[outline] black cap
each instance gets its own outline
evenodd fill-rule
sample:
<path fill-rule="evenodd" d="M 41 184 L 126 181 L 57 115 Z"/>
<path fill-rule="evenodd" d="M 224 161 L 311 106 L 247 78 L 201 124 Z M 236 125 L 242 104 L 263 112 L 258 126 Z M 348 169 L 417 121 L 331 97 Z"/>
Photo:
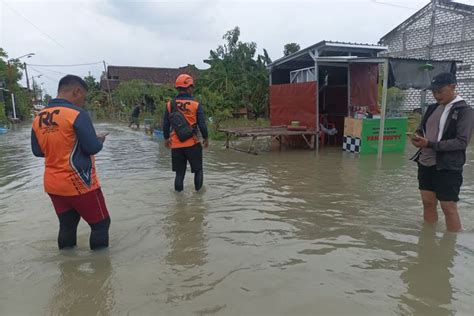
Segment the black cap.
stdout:
<path fill-rule="evenodd" d="M 445 72 L 437 75 L 432 78 L 434 79 L 432 79 L 429 87 L 428 90 L 438 90 L 448 85 L 457 83 L 455 75 L 449 72 Z"/>

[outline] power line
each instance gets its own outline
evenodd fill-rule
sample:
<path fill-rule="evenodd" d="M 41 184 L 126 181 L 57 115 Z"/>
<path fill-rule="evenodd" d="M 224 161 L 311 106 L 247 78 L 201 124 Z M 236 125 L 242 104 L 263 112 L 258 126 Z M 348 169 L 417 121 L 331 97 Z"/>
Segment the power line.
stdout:
<path fill-rule="evenodd" d="M 91 65 L 102 64 L 103 62 L 101 61 L 99 62 L 87 63 L 79 64 L 75 64 L 59 65 L 55 65 L 37 64 L 26 64 L 30 66 L 47 67 L 71 67 L 86 66 Z"/>
<path fill-rule="evenodd" d="M 414 10 L 418 10 L 415 8 L 409 7 L 395 4 L 391 3 L 379 2 L 381 0 L 372 0 L 370 1 L 376 4 L 384 5 L 394 7 L 407 9 Z"/>
<path fill-rule="evenodd" d="M 64 46 L 62 45 L 52 37 L 48 34 L 42 30 L 27 18 L 15 9 L 9 5 L 5 1 L 1 0 L 0 0 L 7 8 L 21 17 L 26 21 L 38 31 L 48 38 L 56 44 L 62 48 L 64 48 Z"/>
<path fill-rule="evenodd" d="M 61 72 L 56 70 L 53 70 L 45 68 L 40 70 L 45 71 L 47 71 L 51 73 L 62 75 L 68 75 L 68 73 Z M 37 66 L 35 67 L 39 67 L 41 66 Z"/>
<path fill-rule="evenodd" d="M 49 75 L 46 75 L 37 69 L 33 67 L 29 67 L 37 73 L 41 75 L 43 77 L 55 83 L 59 80 L 49 77 Z"/>

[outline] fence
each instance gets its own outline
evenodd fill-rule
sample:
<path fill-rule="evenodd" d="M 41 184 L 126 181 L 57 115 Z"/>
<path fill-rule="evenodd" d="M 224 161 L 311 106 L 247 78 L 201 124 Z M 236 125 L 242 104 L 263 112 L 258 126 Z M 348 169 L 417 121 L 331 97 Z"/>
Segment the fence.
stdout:
<path fill-rule="evenodd" d="M 110 113 L 109 115 L 110 119 L 115 120 L 117 120 L 121 122 L 129 122 L 130 118 L 130 115 L 128 113 L 124 112 L 118 112 L 114 113 Z"/>

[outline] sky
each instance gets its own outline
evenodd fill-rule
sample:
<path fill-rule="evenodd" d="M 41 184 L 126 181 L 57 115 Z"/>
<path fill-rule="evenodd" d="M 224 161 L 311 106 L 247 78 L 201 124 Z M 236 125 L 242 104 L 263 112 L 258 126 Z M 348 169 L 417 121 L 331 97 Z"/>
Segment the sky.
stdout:
<path fill-rule="evenodd" d="M 0 0 L 0 45 L 12 59 L 31 52 L 36 54 L 32 57 L 24 60 L 28 65 L 29 77 L 35 76 L 34 80 L 41 84 L 48 93 L 54 96 L 59 78 L 69 73 L 84 76 L 90 73 L 98 79 L 104 69 L 103 60 L 108 65 L 158 67 L 177 67 L 193 64 L 200 68 L 207 68 L 203 60 L 209 56 L 209 51 L 223 44 L 222 35 L 237 25 L 241 30 L 241 41 L 257 43 L 259 54 L 265 47 L 273 61 L 283 56 L 283 47 L 286 43 L 295 42 L 303 48 L 323 40 L 369 43 L 377 43 L 380 38 L 428 3 L 429 0 L 298 0 L 293 1 L 265 0 L 256 1 L 198 0 L 165 1 L 161 0 L 138 1 L 128 0 L 49 0 Z M 71 65 L 95 63 L 95 64 L 70 67 L 43 65 Z M 474 0 L 457 0 L 461 2 L 474 5 Z"/>

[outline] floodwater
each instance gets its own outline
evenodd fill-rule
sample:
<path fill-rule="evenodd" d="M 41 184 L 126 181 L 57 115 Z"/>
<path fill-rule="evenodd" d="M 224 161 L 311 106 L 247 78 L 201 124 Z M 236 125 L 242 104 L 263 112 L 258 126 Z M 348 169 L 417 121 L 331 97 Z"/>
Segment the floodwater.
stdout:
<path fill-rule="evenodd" d="M 97 130 L 110 132 L 105 148 L 97 157 L 97 167 L 112 220 L 110 249 L 92 253 L 88 248 L 89 227 L 82 222 L 79 227 L 78 248 L 62 252 L 56 248 L 57 220 L 48 197 L 42 190 L 42 160 L 32 156 L 29 147 L 30 126 L 22 126 L 0 137 L 0 315 L 454 315 L 472 315 L 474 310 L 474 150 L 470 147 L 460 206 L 465 231 L 457 235 L 446 233 L 443 221 L 435 228 L 423 227 L 416 178 L 416 166 L 406 159 L 414 150 L 408 147 L 406 154 L 386 154 L 382 165 L 378 167 L 374 156 L 357 157 L 334 148 L 325 149 L 318 155 L 308 151 L 264 152 L 257 156 L 224 150 L 221 143 L 213 143 L 205 153 L 205 189 L 199 193 L 193 192 L 192 178 L 187 176 L 184 193 L 174 194 L 169 150 L 154 139 L 124 126 L 103 123 L 96 126 Z"/>

